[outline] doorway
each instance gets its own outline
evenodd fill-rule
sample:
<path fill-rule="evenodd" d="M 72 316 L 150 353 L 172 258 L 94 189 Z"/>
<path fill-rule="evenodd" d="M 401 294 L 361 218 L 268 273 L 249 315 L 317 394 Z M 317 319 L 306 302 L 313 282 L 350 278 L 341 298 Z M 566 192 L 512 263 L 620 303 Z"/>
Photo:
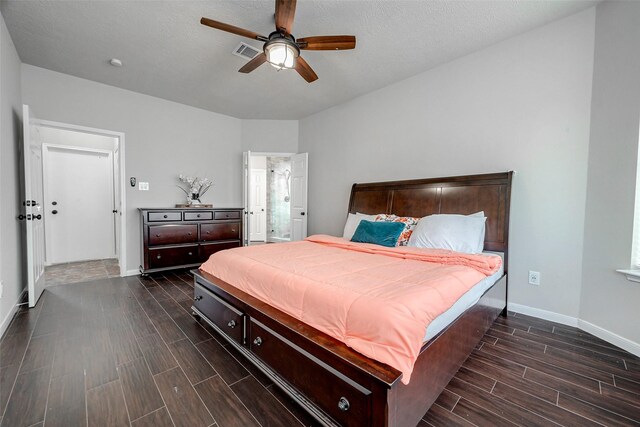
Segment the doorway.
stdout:
<path fill-rule="evenodd" d="M 45 274 L 48 284 L 64 281 L 68 283 L 91 280 L 96 278 L 126 275 L 125 256 L 125 243 L 124 188 L 123 152 L 124 134 L 49 121 L 39 120 L 38 125 L 42 140 L 44 195 L 43 212 L 45 232 Z"/>
<path fill-rule="evenodd" d="M 257 153 L 245 152 L 245 244 L 277 243 L 303 239 L 306 235 L 306 207 L 307 175 L 306 164 L 307 154 L 271 153 Z M 303 221 L 304 229 L 300 226 Z"/>

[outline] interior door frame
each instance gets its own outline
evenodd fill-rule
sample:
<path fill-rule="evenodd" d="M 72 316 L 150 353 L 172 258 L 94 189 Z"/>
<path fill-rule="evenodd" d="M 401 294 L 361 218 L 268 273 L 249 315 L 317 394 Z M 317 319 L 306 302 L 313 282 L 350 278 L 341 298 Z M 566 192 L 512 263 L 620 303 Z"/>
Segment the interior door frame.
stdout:
<path fill-rule="evenodd" d="M 116 191 L 115 185 L 116 186 L 114 166 L 114 150 L 108 150 L 88 147 L 74 146 L 70 146 L 61 144 L 43 143 L 42 146 L 43 170 L 43 177 L 47 177 L 48 172 L 47 168 L 49 164 L 47 158 L 50 155 L 48 149 L 52 148 L 60 150 L 103 154 L 107 155 L 111 166 L 110 170 L 111 188 L 110 198 L 112 205 L 116 203 L 115 197 Z M 48 253 L 50 248 L 49 243 L 45 243 L 45 264 L 46 266 L 52 265 L 51 260 L 51 254 Z M 44 198 L 43 202 L 44 206 L 49 206 L 48 184 L 44 184 Z M 118 257 L 118 239 L 115 238 L 117 228 L 114 220 L 114 248 L 115 256 Z M 47 231 L 46 222 L 45 220 L 45 242 L 46 242 Z"/>
<path fill-rule="evenodd" d="M 38 119 L 34 120 L 34 124 L 44 127 L 91 134 L 115 138 L 117 141 L 119 155 L 117 163 L 119 182 L 119 200 L 115 200 L 119 203 L 119 226 L 120 234 L 116 248 L 121 277 L 127 276 L 126 262 L 127 258 L 126 219 L 126 196 L 125 155 L 125 134 L 121 132 L 107 130 L 66 123 L 54 121 Z M 115 149 L 110 152 L 115 156 Z"/>

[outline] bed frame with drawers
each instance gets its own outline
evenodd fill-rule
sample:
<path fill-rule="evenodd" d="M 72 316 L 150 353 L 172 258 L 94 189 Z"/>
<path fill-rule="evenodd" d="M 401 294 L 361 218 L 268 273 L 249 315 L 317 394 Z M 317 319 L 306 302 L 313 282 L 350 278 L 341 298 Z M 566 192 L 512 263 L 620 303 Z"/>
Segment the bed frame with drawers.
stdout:
<path fill-rule="evenodd" d="M 398 215 L 419 217 L 440 213 L 469 214 L 484 210 L 486 218 L 485 250 L 504 252 L 504 275 L 481 298 L 478 303 L 468 309 L 436 336 L 424 344 L 415 365 L 410 384 L 400 382 L 402 374 L 395 369 L 357 353 L 339 341 L 284 313 L 206 272 L 193 270 L 195 278 L 194 312 L 219 332 L 252 363 L 259 368 L 321 423 L 328 426 L 376 426 L 413 427 L 419 422 L 499 314 L 506 315 L 509 212 L 512 172 L 490 174 L 362 184 L 353 184 L 349 205 L 349 213 L 393 213 Z"/>

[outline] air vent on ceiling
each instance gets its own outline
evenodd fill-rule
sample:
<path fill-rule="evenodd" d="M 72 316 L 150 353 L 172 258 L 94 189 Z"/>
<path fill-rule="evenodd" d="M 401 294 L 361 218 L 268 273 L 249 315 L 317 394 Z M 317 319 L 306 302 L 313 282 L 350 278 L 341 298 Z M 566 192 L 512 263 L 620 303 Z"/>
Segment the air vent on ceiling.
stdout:
<path fill-rule="evenodd" d="M 241 42 L 233 51 L 232 53 L 237 56 L 250 60 L 252 59 L 262 51 L 254 47 L 243 42 Z"/>

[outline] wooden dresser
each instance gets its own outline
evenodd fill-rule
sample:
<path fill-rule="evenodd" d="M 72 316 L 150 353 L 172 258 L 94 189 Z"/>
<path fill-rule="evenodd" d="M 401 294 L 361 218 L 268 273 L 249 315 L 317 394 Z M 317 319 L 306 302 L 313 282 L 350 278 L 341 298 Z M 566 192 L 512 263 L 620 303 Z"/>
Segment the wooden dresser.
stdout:
<path fill-rule="evenodd" d="M 141 220 L 142 256 L 140 272 L 144 274 L 165 270 L 198 266 L 209 258 L 211 254 L 221 250 L 242 246 L 242 208 L 139 208 Z"/>

